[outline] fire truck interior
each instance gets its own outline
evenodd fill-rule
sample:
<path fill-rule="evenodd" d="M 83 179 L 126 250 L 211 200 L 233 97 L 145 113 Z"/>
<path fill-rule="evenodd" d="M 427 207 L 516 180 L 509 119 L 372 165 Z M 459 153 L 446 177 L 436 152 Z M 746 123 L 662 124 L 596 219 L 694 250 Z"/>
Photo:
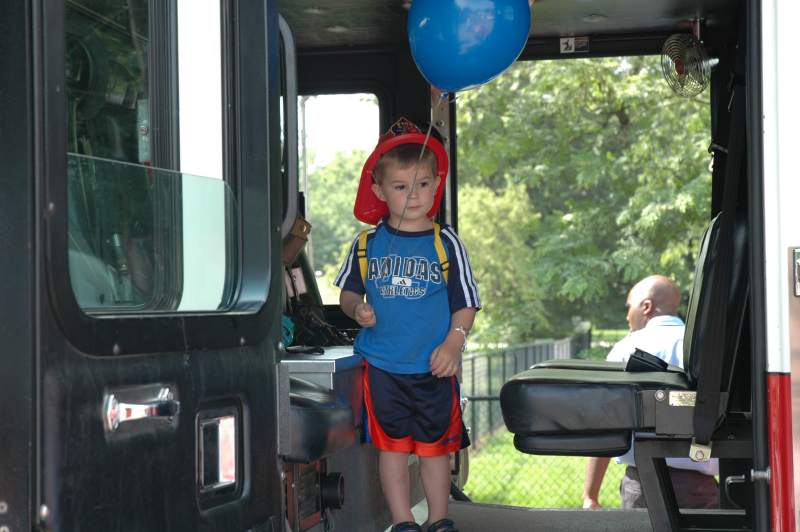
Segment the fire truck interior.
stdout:
<path fill-rule="evenodd" d="M 361 443 L 361 361 L 351 346 L 359 327 L 335 305 L 324 304 L 305 243 L 310 228 L 302 222 L 306 203 L 298 178 L 298 98 L 321 95 L 370 93 L 377 97 L 379 133 L 401 116 L 437 125 L 451 160 L 439 221 L 459 228 L 458 92 L 431 113 L 440 96 L 420 72 L 410 51 L 405 22 L 414 0 L 170 0 L 13 0 L 0 3 L 0 48 L 3 61 L 0 95 L 0 155 L 10 175 L 0 199 L 6 252 L 0 254 L 4 304 L 0 308 L 0 340 L 7 363 L 0 375 L 0 530 L 118 530 L 298 532 L 386 530 L 392 520 L 378 485 L 376 450 Z M 559 60 L 661 54 L 668 37 L 681 34 L 703 49 L 710 105 L 711 215 L 697 260 L 687 315 L 683 370 L 635 356 L 627 365 L 566 359 L 542 363 L 509 377 L 500 394 L 503 417 L 518 452 L 534 455 L 617 456 L 634 446 L 648 511 L 551 510 L 472 503 L 461 490 L 468 479 L 465 452 L 455 458 L 450 512 L 462 532 L 494 530 L 577 531 L 770 530 L 768 467 L 762 158 L 760 9 L 757 0 L 531 0 L 531 33 L 517 61 Z M 721 509 L 707 511 L 678 510 L 664 457 L 720 458 Z M 301 341 L 287 346 L 282 328 L 287 316 L 305 324 Z M 421 481 L 412 481 L 412 502 L 424 499 Z M 687 65 L 675 63 L 666 76 L 682 76 Z M 408 465 L 416 479 L 420 463 L 412 456 Z M 335 137 L 338 124 L 325 125 Z"/>
<path fill-rule="evenodd" d="M 659 54 L 668 36 L 677 33 L 701 35 L 706 52 L 718 60 L 711 74 L 712 142 L 708 152 L 714 152 L 712 220 L 703 238 L 688 310 L 684 370 L 636 358 L 627 363 L 598 363 L 572 360 L 544 362 L 509 379 L 501 394 L 504 418 L 518 450 L 529 454 L 588 456 L 618 456 L 634 445 L 653 530 L 719 530 L 760 529 L 754 524 L 764 518 L 755 499 L 765 497 L 764 490 L 752 489 L 753 442 L 764 422 L 757 397 L 763 393 L 753 376 L 753 305 L 750 262 L 753 252 L 750 227 L 758 225 L 758 192 L 748 174 L 747 105 L 758 83 L 749 84 L 753 71 L 753 58 L 748 56 L 748 31 L 754 31 L 744 2 L 551 2 L 544 0 L 533 4 L 531 34 L 519 60 L 570 59 L 577 56 L 563 53 L 564 37 L 589 36 L 586 56 Z M 352 1 L 323 6 L 313 0 L 279 3 L 296 41 L 300 94 L 371 90 L 380 93 L 382 126 L 394 116 L 409 115 L 425 119 L 430 111 L 429 86 L 417 73 L 408 50 L 405 20 L 410 2 L 381 3 Z M 663 457 L 691 455 L 697 460 L 722 457 L 723 510 L 716 512 L 678 511 Z M 460 521 L 491 523 L 490 510 L 455 506 L 469 517 Z M 458 98 L 450 110 L 451 149 L 458 112 Z M 592 525 L 582 525 L 580 516 L 563 530 L 599 527 L 596 515 Z M 457 197 L 457 170 L 447 191 Z"/>

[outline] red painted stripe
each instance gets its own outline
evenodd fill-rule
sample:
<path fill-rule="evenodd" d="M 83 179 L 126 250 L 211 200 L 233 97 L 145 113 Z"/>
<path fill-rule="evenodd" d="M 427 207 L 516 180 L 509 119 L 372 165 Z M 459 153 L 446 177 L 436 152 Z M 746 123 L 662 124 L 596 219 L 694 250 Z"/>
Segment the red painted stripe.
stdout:
<path fill-rule="evenodd" d="M 790 374 L 768 374 L 767 379 L 768 391 L 768 427 L 769 433 L 771 478 L 770 482 L 771 504 L 771 520 L 773 532 L 795 532 L 795 511 L 793 477 L 792 422 L 791 399 L 791 385 Z"/>

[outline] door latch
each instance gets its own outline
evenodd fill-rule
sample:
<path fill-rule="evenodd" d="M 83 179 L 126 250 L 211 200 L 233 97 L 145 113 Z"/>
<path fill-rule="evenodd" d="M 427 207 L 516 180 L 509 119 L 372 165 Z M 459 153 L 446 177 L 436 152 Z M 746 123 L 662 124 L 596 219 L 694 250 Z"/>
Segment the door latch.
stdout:
<path fill-rule="evenodd" d="M 800 248 L 795 248 L 793 251 L 793 267 L 794 293 L 795 297 L 800 297 Z"/>
<path fill-rule="evenodd" d="M 174 417 L 180 412 L 180 402 L 175 399 L 172 389 L 168 386 L 159 387 L 153 398 L 153 393 L 142 393 L 142 399 L 138 401 L 120 400 L 119 396 L 120 392 L 106 394 L 104 401 L 104 424 L 107 432 L 116 432 L 122 424 L 135 420 L 150 419 L 172 422 Z M 136 394 L 135 389 L 127 389 L 126 395 Z M 143 397 L 150 394 L 150 397 Z"/>

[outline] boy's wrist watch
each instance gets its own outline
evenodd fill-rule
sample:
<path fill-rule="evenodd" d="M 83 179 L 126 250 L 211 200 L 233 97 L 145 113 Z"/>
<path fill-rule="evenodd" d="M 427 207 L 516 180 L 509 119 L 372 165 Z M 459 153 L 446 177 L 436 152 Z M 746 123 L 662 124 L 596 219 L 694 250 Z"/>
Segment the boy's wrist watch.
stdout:
<path fill-rule="evenodd" d="M 468 332 L 467 331 L 463 326 L 457 326 L 452 329 L 453 331 L 457 331 L 463 335 L 463 342 L 461 348 L 461 352 L 463 353 L 466 347 L 467 341 Z"/>

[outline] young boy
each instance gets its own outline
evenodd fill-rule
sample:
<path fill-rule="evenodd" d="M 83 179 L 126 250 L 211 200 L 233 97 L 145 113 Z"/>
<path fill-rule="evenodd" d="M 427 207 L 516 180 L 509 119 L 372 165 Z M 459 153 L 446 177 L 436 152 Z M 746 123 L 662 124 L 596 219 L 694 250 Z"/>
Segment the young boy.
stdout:
<path fill-rule="evenodd" d="M 450 488 L 449 454 L 469 445 L 462 421 L 456 375 L 469 331 L 480 304 L 477 288 L 463 244 L 450 227 L 434 225 L 432 218 L 438 207 L 438 190 L 447 172 L 447 157 L 442 143 L 403 118 L 384 135 L 362 171 L 362 189 L 371 191 L 389 213 L 366 233 L 366 254 L 363 250 L 364 239 L 357 237 L 335 283 L 342 289 L 340 302 L 343 311 L 362 326 L 354 347 L 365 358 L 364 393 L 370 439 L 380 451 L 379 466 L 381 485 L 392 515 L 394 532 L 422 531 L 410 512 L 408 453 L 419 455 L 423 486 L 428 504 L 428 532 L 458 532 L 453 522 L 446 518 Z"/>

